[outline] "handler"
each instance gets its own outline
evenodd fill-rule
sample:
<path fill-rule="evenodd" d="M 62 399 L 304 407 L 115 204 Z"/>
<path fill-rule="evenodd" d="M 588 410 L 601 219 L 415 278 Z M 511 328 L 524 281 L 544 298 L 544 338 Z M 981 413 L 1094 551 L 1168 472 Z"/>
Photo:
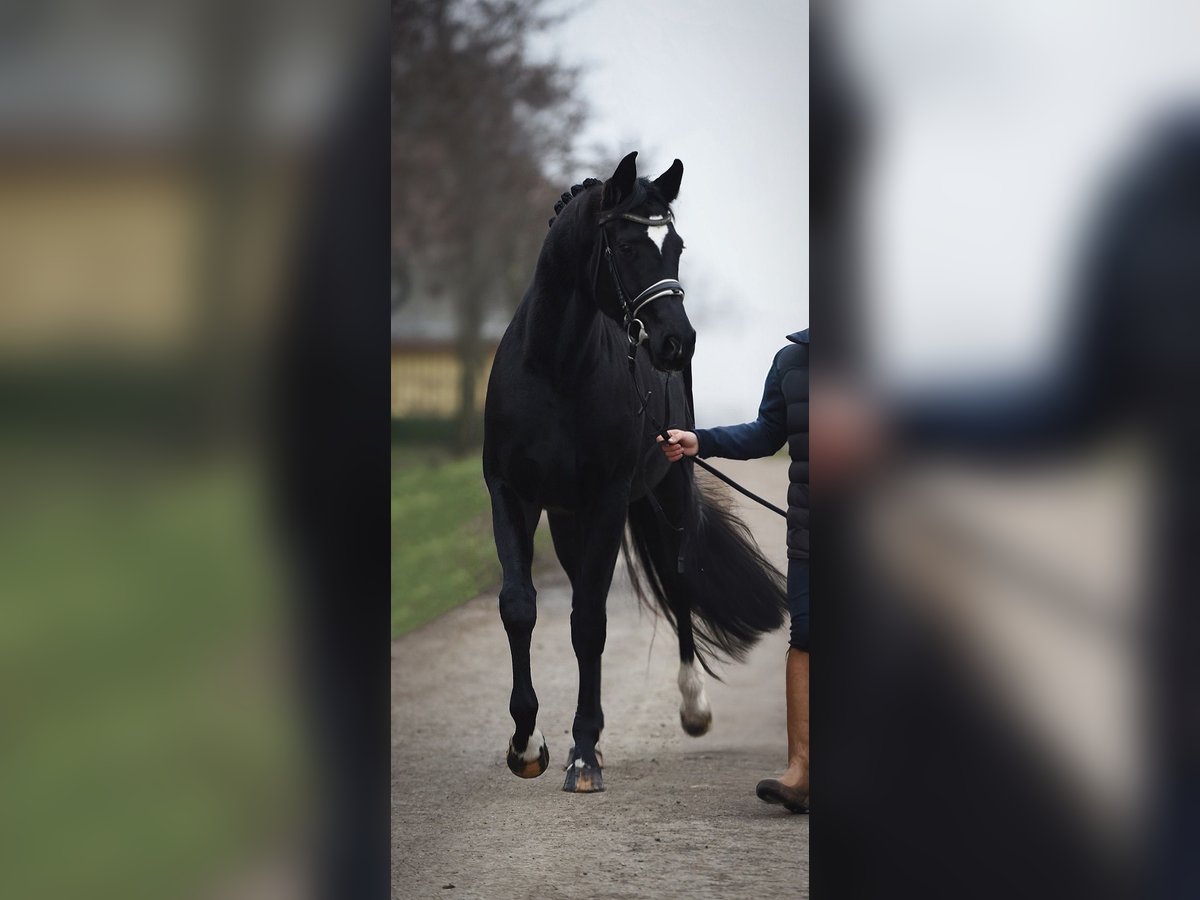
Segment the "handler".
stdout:
<path fill-rule="evenodd" d="M 808 387 L 809 329 L 788 336 L 790 343 L 775 355 L 766 379 L 757 419 L 744 424 L 689 431 L 674 429 L 668 430 L 669 441 L 658 438 L 665 456 L 673 463 L 685 456 L 714 457 L 745 460 L 773 456 L 787 441 L 790 453 L 787 528 L 788 573 L 787 584 L 791 619 L 790 642 L 786 662 L 786 689 L 788 768 L 779 778 L 759 781 L 755 792 L 764 802 L 782 804 L 790 811 L 808 813 L 809 787 L 809 496 Z"/>

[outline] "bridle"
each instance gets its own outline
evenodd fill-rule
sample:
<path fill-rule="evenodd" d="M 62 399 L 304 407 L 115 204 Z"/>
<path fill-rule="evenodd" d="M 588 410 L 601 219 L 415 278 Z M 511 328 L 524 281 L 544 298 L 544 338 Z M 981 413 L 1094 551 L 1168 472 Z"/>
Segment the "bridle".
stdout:
<path fill-rule="evenodd" d="M 678 298 L 682 302 L 686 293 L 679 281 L 674 279 L 662 279 L 646 287 L 630 301 L 620 276 L 605 225 L 616 218 L 622 218 L 642 225 L 665 227 L 673 221 L 673 212 L 668 212 L 662 217 L 650 218 L 628 213 L 610 213 L 601 217 L 599 221 L 603 253 L 622 309 L 627 338 L 633 347 L 640 346 L 648 337 L 644 324 L 638 316 L 643 309 L 655 300 L 666 297 Z"/>

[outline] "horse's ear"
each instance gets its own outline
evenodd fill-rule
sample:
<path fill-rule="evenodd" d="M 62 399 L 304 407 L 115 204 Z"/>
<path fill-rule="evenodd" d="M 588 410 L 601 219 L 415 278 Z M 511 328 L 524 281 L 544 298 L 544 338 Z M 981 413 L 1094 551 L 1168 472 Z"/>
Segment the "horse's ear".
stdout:
<path fill-rule="evenodd" d="M 602 199 L 602 209 L 610 209 L 631 195 L 637 177 L 636 168 L 636 161 L 637 151 L 633 151 L 623 158 L 610 178 L 604 184 Z"/>
<path fill-rule="evenodd" d="M 665 200 L 669 203 L 675 200 L 678 195 L 683 172 L 683 163 L 676 158 L 670 168 L 656 179 L 653 183 Z"/>

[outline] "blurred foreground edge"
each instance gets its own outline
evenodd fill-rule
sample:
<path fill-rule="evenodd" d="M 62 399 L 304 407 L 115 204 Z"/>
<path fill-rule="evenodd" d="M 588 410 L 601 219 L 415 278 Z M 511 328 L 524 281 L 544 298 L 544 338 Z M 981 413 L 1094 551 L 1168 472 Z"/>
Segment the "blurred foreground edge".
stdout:
<path fill-rule="evenodd" d="M 318 767 L 315 893 L 318 898 L 387 897 L 389 890 L 390 817 L 389 630 L 390 603 L 389 236 L 389 54 L 384 30 L 356 62 L 357 76 L 318 156 L 291 272 L 295 281 L 284 300 L 274 372 L 272 440 L 274 478 L 297 614 L 300 684 L 308 710 L 311 740 Z"/>
<path fill-rule="evenodd" d="M 822 382 L 864 384 L 870 376 L 856 341 L 864 332 L 855 279 L 865 267 L 852 214 L 860 173 L 844 171 L 860 158 L 868 123 L 834 45 L 830 4 L 812 4 L 811 304 L 813 325 L 813 578 L 814 584 L 812 897 L 1200 897 L 1198 882 L 1200 693 L 1193 562 L 1197 534 L 1196 421 L 1200 281 L 1196 271 L 1200 154 L 1194 115 L 1186 113 L 1150 137 L 1151 150 L 1117 187 L 1117 202 L 1100 213 L 1096 281 L 1081 278 L 1084 309 L 1073 311 L 1088 359 L 1056 387 L 1069 387 L 1065 416 L 1102 407 L 1107 425 L 1130 410 L 1149 465 L 1154 520 L 1145 537 L 1151 570 L 1134 580 L 1130 602 L 1138 628 L 1119 622 L 1104 653 L 1133 660 L 1122 687 L 1134 698 L 1122 721 L 1148 749 L 1132 762 L 1140 778 L 1138 795 L 1114 823 L 1098 822 L 1090 805 L 1077 803 L 1066 774 L 999 689 L 985 689 L 963 625 L 929 602 L 931 584 L 885 566 L 882 555 L 909 536 L 895 530 L 882 541 L 865 527 L 866 510 L 885 497 L 892 479 L 855 479 L 834 486 L 820 455 Z M 1049 483 L 1057 489 L 1088 464 L 1082 451 L 1053 440 L 1060 417 L 1028 420 L 1043 429 L 1018 448 L 995 437 L 1024 438 L 1012 409 L 986 406 L 981 392 L 964 404 L 932 402 L 948 427 L 907 444 L 904 465 L 923 466 L 945 479 L 947 449 L 987 477 L 1066 454 L 1066 468 L 1050 473 Z M 943 587 L 960 612 L 989 599 L 958 538 L 940 540 L 937 574 L 954 576 Z M 1059 635 L 1058 677 L 1073 677 L 1072 645 L 1087 629 L 1073 624 Z M 1066 563 L 1086 577 L 1101 550 L 1094 546 Z M 1116 700 L 1084 685 L 1076 702 L 1110 704 Z M 981 521 L 997 507 L 968 500 L 972 516 Z M 993 628 L 984 635 L 997 643 L 1022 641 Z M 1131 683 L 1149 685 L 1144 696 Z"/>

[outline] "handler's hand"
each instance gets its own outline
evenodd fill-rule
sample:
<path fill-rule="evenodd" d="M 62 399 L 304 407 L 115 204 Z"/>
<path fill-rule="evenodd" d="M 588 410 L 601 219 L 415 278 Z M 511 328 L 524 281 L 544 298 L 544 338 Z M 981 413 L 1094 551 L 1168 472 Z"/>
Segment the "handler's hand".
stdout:
<path fill-rule="evenodd" d="M 695 456 L 699 449 L 697 436 L 693 432 L 676 429 L 671 429 L 667 432 L 670 438 L 670 442 L 664 442 L 660 434 L 657 439 L 665 456 L 672 462 L 676 462 L 684 456 Z"/>

